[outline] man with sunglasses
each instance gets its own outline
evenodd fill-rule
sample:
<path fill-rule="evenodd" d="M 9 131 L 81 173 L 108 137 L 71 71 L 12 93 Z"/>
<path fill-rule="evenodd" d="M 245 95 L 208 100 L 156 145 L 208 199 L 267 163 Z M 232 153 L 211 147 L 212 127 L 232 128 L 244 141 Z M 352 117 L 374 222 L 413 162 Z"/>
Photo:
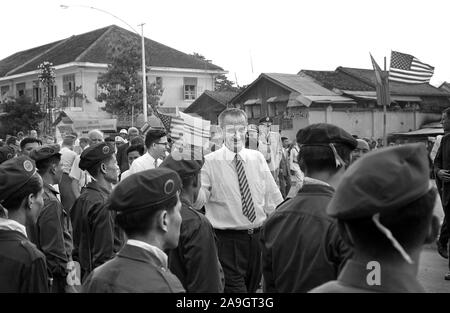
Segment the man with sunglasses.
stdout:
<path fill-rule="evenodd" d="M 156 129 L 152 129 L 147 132 L 145 140 L 145 145 L 147 149 L 147 153 L 135 160 L 132 164 L 130 168 L 130 174 L 137 173 L 146 170 L 157 168 L 162 162 L 166 156 L 168 142 L 166 134 L 163 130 Z"/>

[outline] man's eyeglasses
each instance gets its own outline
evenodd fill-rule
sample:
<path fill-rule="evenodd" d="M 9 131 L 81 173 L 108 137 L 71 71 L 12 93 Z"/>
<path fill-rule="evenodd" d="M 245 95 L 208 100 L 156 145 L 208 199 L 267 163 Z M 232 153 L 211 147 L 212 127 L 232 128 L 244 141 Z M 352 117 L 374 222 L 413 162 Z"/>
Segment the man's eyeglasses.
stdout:
<path fill-rule="evenodd" d="M 154 144 L 164 145 L 166 146 L 170 143 L 167 142 L 158 142 Z"/>

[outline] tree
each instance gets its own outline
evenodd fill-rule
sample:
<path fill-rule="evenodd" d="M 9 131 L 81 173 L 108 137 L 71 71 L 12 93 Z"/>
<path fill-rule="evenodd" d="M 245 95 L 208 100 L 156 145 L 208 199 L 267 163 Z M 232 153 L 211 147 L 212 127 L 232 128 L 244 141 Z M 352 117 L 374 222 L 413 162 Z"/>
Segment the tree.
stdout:
<path fill-rule="evenodd" d="M 229 80 L 225 74 L 218 74 L 220 75 L 215 76 L 215 91 L 228 91 L 239 92 L 240 88 L 237 86 L 235 86 L 235 82 Z M 207 60 L 204 56 L 196 52 L 190 55 L 198 59 L 207 63 L 211 63 L 211 60 Z"/>
<path fill-rule="evenodd" d="M 99 76 L 97 82 L 102 91 L 96 100 L 106 102 L 106 111 L 114 114 L 123 115 L 131 115 L 133 111 L 135 115 L 142 113 L 142 98 L 143 94 L 141 70 L 141 50 L 135 44 L 130 44 L 123 49 L 112 56 L 112 62 L 108 66 L 107 72 Z M 157 105 L 162 91 L 156 84 L 147 84 L 147 101 L 149 105 Z"/>
<path fill-rule="evenodd" d="M 0 117 L 0 137 L 3 138 L 8 134 L 15 134 L 19 131 L 23 131 L 26 132 L 32 129 L 38 129 L 39 123 L 42 122 L 45 115 L 38 104 L 33 103 L 30 98 L 23 96 L 16 99 L 12 99 L 8 100 L 3 104 L 6 114 Z"/>
<path fill-rule="evenodd" d="M 84 101 L 88 104 L 91 102 L 88 100 L 86 95 L 80 92 L 82 88 L 82 86 L 76 86 L 74 90 L 70 91 L 65 91 L 63 95 L 58 96 L 58 102 L 60 106 L 64 108 L 68 107 L 75 102 L 75 104 L 79 102 L 80 101 Z"/>

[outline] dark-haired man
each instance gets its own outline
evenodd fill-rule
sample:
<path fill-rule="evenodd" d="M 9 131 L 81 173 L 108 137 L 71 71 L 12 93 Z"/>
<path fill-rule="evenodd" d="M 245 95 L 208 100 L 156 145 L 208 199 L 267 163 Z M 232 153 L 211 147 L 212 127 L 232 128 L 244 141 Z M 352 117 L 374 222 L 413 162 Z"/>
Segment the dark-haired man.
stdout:
<path fill-rule="evenodd" d="M 201 183 L 199 174 L 204 161 L 196 160 L 176 160 L 170 154 L 159 167 L 164 168 L 168 168 L 177 172 L 182 180 L 182 189 L 180 197 L 182 205 L 181 212 L 182 220 L 179 244 L 177 248 L 169 252 L 169 267 L 174 274 L 179 278 L 187 292 L 192 293 L 214 293 L 223 292 L 224 288 L 224 278 L 222 268 L 219 261 L 215 239 L 214 231 L 210 223 L 204 215 L 194 209 L 193 206 L 197 198 Z"/>
<path fill-rule="evenodd" d="M 139 145 L 133 145 L 129 146 L 126 150 L 127 154 L 127 158 L 130 168 L 134 161 L 143 155 L 144 155 L 145 151 L 143 150 L 145 150 L 143 145 L 137 144 Z M 120 179 L 123 180 L 127 177 L 131 175 L 130 170 L 126 170 L 126 171 L 122 173 Z"/>
<path fill-rule="evenodd" d="M 139 130 L 135 127 L 130 127 L 128 130 L 128 134 L 127 136 L 127 132 L 124 128 L 120 132 L 120 136 L 125 136 L 122 138 L 128 137 L 128 141 L 117 149 L 117 161 L 120 168 L 121 173 L 123 173 L 127 170 L 129 169 L 129 163 L 127 159 L 127 154 L 126 152 L 127 148 L 134 144 L 130 143 L 134 138 L 138 138 L 139 136 Z"/>
<path fill-rule="evenodd" d="M 438 218 L 432 215 L 437 192 L 430 188 L 427 150 L 424 145 L 416 143 L 374 151 L 358 161 L 345 173 L 327 209 L 327 214 L 338 219 L 340 236 L 354 249 L 354 254 L 344 267 L 337 280 L 329 282 L 313 290 L 313 292 L 331 292 L 336 293 L 347 292 L 388 292 L 392 293 L 409 292 L 425 292 L 416 277 L 419 269 L 419 258 L 424 243 L 433 243 L 438 232 Z"/>
<path fill-rule="evenodd" d="M 95 268 L 112 258 L 120 245 L 118 235 L 115 231 L 113 216 L 107 208 L 107 201 L 112 189 L 112 184 L 117 183 L 119 171 L 114 153 L 114 147 L 104 143 L 100 143 L 91 146 L 82 153 L 80 158 L 79 169 L 88 171 L 94 180 L 88 184 L 74 204 L 70 214 L 72 219 L 74 246 L 73 258 L 80 263 L 83 278 Z"/>
<path fill-rule="evenodd" d="M 299 159 L 300 166 L 305 173 L 304 183 L 297 195 L 284 203 L 268 219 L 264 225 L 261 234 L 263 261 L 264 292 L 306 292 L 319 285 L 336 278 L 345 262 L 350 255 L 350 249 L 342 240 L 337 231 L 337 226 L 335 220 L 326 215 L 326 208 L 343 174 L 351 161 L 351 153 L 357 144 L 355 139 L 344 130 L 336 126 L 328 124 L 313 124 L 297 132 L 297 142 L 300 146 Z"/>
<path fill-rule="evenodd" d="M 41 146 L 42 146 L 42 142 L 40 139 L 31 137 L 26 137 L 20 142 L 20 146 L 21 154 L 23 155 L 30 156 L 30 152 L 34 149 L 36 149 Z"/>
<path fill-rule="evenodd" d="M 157 168 L 161 163 L 164 158 L 165 158 L 168 144 L 166 134 L 163 130 L 153 129 L 147 132 L 145 140 L 145 145 L 147 149 L 147 153 L 140 157 L 134 161 L 130 168 L 130 175 L 145 170 Z"/>
<path fill-rule="evenodd" d="M 60 183 L 62 176 L 62 167 L 60 149 L 59 145 L 56 144 L 52 145 L 45 145 L 31 151 L 30 157 L 35 160 L 37 169 L 43 181 L 44 191 L 43 197 L 44 201 L 44 206 L 38 213 L 37 222 L 29 226 L 30 240 L 45 254 L 48 267 L 53 279 L 52 288 L 52 292 L 61 293 L 65 292 L 66 286 L 66 278 L 68 274 L 67 266 L 72 259 L 72 250 L 73 246 L 71 234 L 71 224 L 68 214 L 57 197 L 58 192 L 51 186 Z"/>
<path fill-rule="evenodd" d="M 140 172 L 131 176 L 124 182 L 119 183 L 112 193 L 110 209 L 117 212 L 117 223 L 127 236 L 127 242 L 117 255 L 110 261 L 95 269 L 83 285 L 83 292 L 116 293 L 120 292 L 141 293 L 163 293 L 184 292 L 182 285 L 176 276 L 172 274 L 168 267 L 168 258 L 164 250 L 176 249 L 179 239 L 181 222 L 179 193 L 181 188 L 181 181 L 177 173 L 166 168 L 159 168 Z M 140 198 L 135 195 L 146 195 Z"/>

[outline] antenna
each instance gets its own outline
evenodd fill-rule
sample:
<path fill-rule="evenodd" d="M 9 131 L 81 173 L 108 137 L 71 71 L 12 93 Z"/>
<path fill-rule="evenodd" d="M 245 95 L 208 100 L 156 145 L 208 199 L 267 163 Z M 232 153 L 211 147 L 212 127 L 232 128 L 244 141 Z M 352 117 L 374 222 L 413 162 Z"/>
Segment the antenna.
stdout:
<path fill-rule="evenodd" d="M 250 60 L 251 66 L 252 74 L 254 74 L 253 64 L 251 50 L 249 51 L 250 55 Z"/>
<path fill-rule="evenodd" d="M 235 77 L 235 81 L 238 88 L 239 88 L 239 86 L 237 76 L 235 71 L 234 75 Z"/>

